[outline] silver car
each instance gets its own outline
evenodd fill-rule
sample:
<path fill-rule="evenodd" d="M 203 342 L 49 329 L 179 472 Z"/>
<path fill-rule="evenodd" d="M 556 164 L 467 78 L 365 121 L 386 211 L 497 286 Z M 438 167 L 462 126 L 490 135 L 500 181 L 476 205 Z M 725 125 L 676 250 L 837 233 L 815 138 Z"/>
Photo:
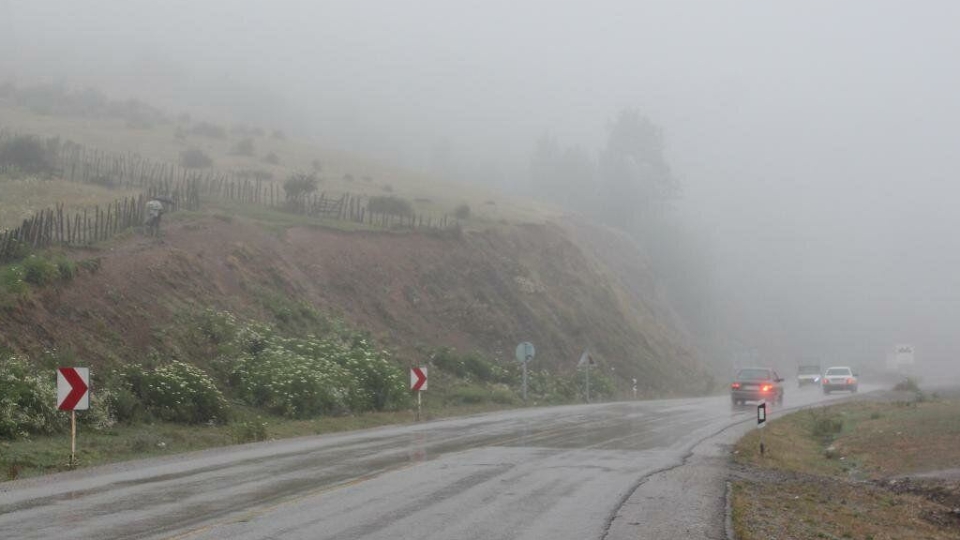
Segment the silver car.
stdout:
<path fill-rule="evenodd" d="M 828 394 L 833 391 L 849 391 L 856 394 L 858 387 L 858 380 L 857 375 L 850 367 L 831 367 L 826 370 L 822 379 L 822 387 L 824 394 Z"/>

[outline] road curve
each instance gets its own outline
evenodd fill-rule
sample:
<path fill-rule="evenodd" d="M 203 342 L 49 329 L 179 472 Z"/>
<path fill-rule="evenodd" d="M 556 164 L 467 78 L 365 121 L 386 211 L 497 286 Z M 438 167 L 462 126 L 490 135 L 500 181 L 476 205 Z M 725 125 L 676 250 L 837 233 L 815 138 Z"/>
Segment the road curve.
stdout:
<path fill-rule="evenodd" d="M 699 443 L 733 426 L 750 422 L 755 412 L 753 406 L 732 408 L 727 397 L 716 397 L 527 409 L 357 432 L 260 443 L 132 462 L 0 484 L 0 539 L 124 539 L 129 538 L 252 539 L 600 539 L 609 537 L 617 514 L 637 488 L 653 475 L 679 467 Z M 825 399 L 814 391 L 788 393 L 787 406 L 792 408 Z M 671 500 L 657 502 L 669 510 Z M 666 491 L 682 496 L 683 488 Z M 700 519 L 686 514 L 687 521 Z"/>

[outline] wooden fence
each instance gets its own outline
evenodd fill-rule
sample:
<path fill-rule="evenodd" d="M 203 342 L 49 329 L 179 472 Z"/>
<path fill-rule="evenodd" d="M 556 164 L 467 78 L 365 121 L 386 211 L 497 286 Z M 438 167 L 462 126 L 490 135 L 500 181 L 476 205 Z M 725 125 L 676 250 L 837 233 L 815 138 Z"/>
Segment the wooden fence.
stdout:
<path fill-rule="evenodd" d="M 281 211 L 390 229 L 447 229 L 459 223 L 445 215 L 437 216 L 422 214 L 403 215 L 370 212 L 368 205 L 369 197 L 347 193 L 334 194 L 318 193 L 289 199 L 279 183 L 261 179 L 240 178 L 237 174 L 213 169 L 191 169 L 178 164 L 152 160 L 133 153 L 114 153 L 93 149 L 57 138 L 43 140 L 54 175 L 69 181 L 140 191 L 140 196 L 120 199 L 105 207 L 76 211 L 72 214 L 65 213 L 62 205 L 40 211 L 13 230 L 0 231 L 0 262 L 11 260 L 25 247 L 40 248 L 56 245 L 78 245 L 104 240 L 117 232 L 142 223 L 145 198 L 161 198 L 173 206 L 167 210 L 199 210 L 204 198 L 250 205 L 258 205 Z M 0 143 L 21 134 L 0 128 Z"/>
<path fill-rule="evenodd" d="M 98 206 L 88 209 L 65 212 L 63 204 L 58 204 L 55 208 L 41 210 L 14 229 L 0 232 L 0 262 L 5 262 L 19 258 L 29 249 L 40 249 L 58 245 L 86 245 L 105 240 L 120 232 L 143 223 L 146 198 L 142 195 L 121 198 L 104 207 Z"/>

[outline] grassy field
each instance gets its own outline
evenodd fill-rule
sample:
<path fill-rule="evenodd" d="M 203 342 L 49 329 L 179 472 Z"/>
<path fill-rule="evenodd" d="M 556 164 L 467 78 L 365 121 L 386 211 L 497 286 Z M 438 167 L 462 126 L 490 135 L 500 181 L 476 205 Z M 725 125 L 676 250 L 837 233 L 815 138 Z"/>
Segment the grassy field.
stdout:
<path fill-rule="evenodd" d="M 960 516 L 953 514 L 950 499 L 935 494 L 954 491 L 958 486 L 941 482 L 908 490 L 895 489 L 900 480 L 890 480 L 906 474 L 960 468 L 960 397 L 917 400 L 909 396 L 891 401 L 864 401 L 798 412 L 771 423 L 763 434 L 766 451 L 762 457 L 759 452 L 760 432 L 753 431 L 738 443 L 735 454 L 741 478 L 733 484 L 733 520 L 735 530 L 741 540 L 775 538 L 858 538 L 862 539 L 903 538 L 960 539 Z"/>
<path fill-rule="evenodd" d="M 293 420 L 277 416 L 263 415 L 249 408 L 240 412 L 241 417 L 226 425 L 188 425 L 159 422 L 150 424 L 116 425 L 99 429 L 78 426 L 77 447 L 77 461 L 80 468 L 143 458 L 170 455 L 191 451 L 266 440 L 326 434 L 391 425 L 409 424 L 416 421 L 414 411 L 381 412 L 347 416 L 336 416 L 305 420 Z M 0 441 L 0 482 L 58 472 L 68 470 L 70 444 L 69 433 L 12 441 Z M 428 420 L 476 414 L 505 409 L 505 405 L 486 403 L 475 405 L 447 406 L 442 409 L 426 406 L 423 419 Z"/>
<path fill-rule="evenodd" d="M 23 220 L 32 216 L 39 210 L 55 207 L 57 203 L 63 203 L 65 210 L 69 211 L 103 205 L 133 193 L 128 191 L 108 188 L 90 184 L 76 183 L 58 179 L 42 179 L 37 177 L 20 175 L 16 176 L 0 174 L 0 230 L 19 226 Z"/>
<path fill-rule="evenodd" d="M 425 173 L 407 170 L 344 152 L 321 148 L 308 141 L 274 137 L 268 129 L 264 135 L 252 137 L 254 150 L 252 155 L 241 155 L 234 151 L 238 142 L 249 136 L 233 133 L 230 126 L 222 126 L 225 134 L 222 138 L 201 136 L 190 131 L 197 122 L 175 121 L 146 128 L 130 128 L 120 119 L 37 115 L 27 110 L 0 103 L 0 116 L 3 120 L 3 127 L 25 133 L 74 141 L 89 147 L 116 152 L 136 152 L 148 158 L 177 163 L 183 150 L 198 148 L 212 158 L 214 168 L 227 171 L 257 170 L 270 173 L 277 182 L 293 173 L 315 171 L 314 163 L 320 164 L 318 190 L 337 193 L 348 192 L 358 195 L 394 195 L 411 201 L 418 212 L 440 215 L 451 214 L 458 205 L 466 203 L 471 209 L 472 220 L 478 225 L 505 220 L 511 222 L 540 222 L 560 214 L 557 209 L 533 201 L 502 196 L 478 186 L 464 184 L 452 179 L 440 179 Z M 272 154 L 277 158 L 275 163 L 265 162 L 265 157 Z"/>

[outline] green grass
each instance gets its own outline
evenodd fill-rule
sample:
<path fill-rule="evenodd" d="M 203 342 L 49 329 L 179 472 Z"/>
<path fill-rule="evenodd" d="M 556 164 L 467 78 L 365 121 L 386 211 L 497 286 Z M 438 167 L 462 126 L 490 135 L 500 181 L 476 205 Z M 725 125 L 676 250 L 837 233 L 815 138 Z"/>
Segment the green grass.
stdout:
<path fill-rule="evenodd" d="M 854 474 L 864 477 L 889 476 L 931 469 L 960 467 L 960 446 L 954 443 L 960 439 L 960 398 L 921 402 L 858 402 L 800 411 L 771 422 L 763 434 L 767 452 L 762 458 L 759 454 L 760 430 L 754 430 L 736 445 L 737 459 L 740 463 L 782 470 L 840 476 Z M 840 423 L 840 431 L 832 434 L 820 427 L 827 420 Z"/>
<path fill-rule="evenodd" d="M 203 205 L 216 217 L 225 221 L 231 220 L 235 217 L 241 217 L 254 221 L 259 225 L 274 234 L 280 234 L 290 228 L 299 227 L 313 227 L 352 232 L 357 231 L 385 231 L 383 229 L 349 221 L 323 218 L 285 212 L 262 205 L 252 204 L 242 204 L 228 201 L 206 200 Z"/>

